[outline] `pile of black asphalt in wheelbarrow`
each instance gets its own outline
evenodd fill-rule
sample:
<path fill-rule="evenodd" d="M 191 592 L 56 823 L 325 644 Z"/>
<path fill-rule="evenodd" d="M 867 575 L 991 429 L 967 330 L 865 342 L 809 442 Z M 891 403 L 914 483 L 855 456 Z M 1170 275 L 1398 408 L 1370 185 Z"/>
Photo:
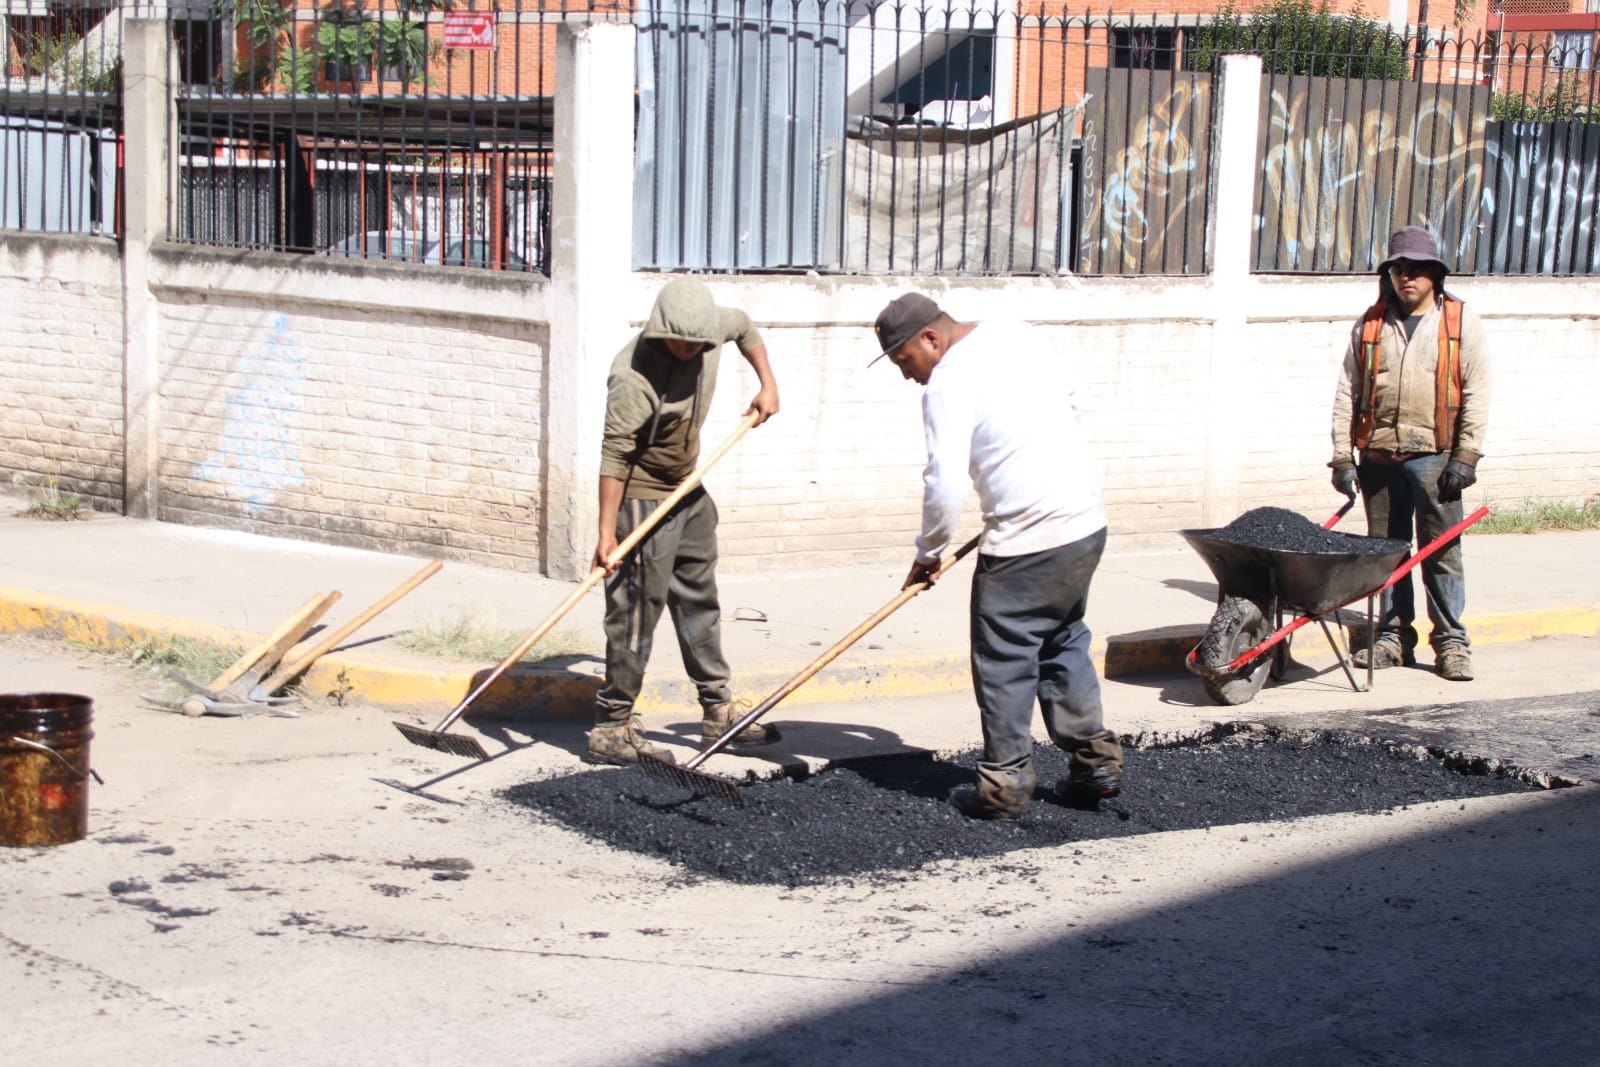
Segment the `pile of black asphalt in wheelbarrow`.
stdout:
<path fill-rule="evenodd" d="M 1196 741 L 1126 749 L 1124 793 L 1091 813 L 1056 803 L 1049 788 L 1066 770 L 1065 754 L 1052 746 L 1035 746 L 1040 789 L 1018 821 L 971 821 L 945 802 L 950 787 L 973 781 L 976 749 L 946 759 L 886 757 L 835 767 L 809 778 L 741 784 L 743 807 L 692 794 L 633 769 L 596 769 L 520 784 L 500 794 L 514 808 L 530 811 L 607 845 L 661 858 L 676 866 L 685 881 L 708 878 L 745 883 L 795 885 L 853 878 L 892 882 L 931 865 L 971 858 L 1003 859 L 1018 850 L 1164 831 L 1229 826 L 1333 813 L 1386 810 L 1419 803 L 1531 790 L 1536 787 L 1508 774 L 1468 773 L 1443 755 L 1377 740 L 1325 732 L 1287 734 L 1261 728 L 1230 734 L 1225 726 Z"/>
<path fill-rule="evenodd" d="M 1207 537 L 1231 544 L 1268 550 L 1310 554 L 1383 555 L 1404 550 L 1408 542 L 1391 539 L 1336 533 L 1290 510 L 1274 507 L 1259 507 L 1246 512 L 1225 526 L 1207 532 Z"/>

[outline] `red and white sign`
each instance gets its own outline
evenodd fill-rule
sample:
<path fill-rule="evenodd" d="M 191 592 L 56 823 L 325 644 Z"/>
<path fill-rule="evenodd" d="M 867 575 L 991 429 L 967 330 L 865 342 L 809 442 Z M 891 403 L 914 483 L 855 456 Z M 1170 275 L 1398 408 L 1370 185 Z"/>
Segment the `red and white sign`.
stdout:
<path fill-rule="evenodd" d="M 443 29 L 443 43 L 445 48 L 456 49 L 487 50 L 495 48 L 496 27 L 495 14 L 491 12 L 449 11 L 444 14 Z"/>

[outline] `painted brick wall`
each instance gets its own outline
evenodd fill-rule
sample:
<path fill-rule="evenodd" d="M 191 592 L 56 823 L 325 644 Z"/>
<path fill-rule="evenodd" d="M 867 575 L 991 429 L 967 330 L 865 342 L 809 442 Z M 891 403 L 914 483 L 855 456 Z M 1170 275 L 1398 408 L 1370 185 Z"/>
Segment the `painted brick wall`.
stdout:
<path fill-rule="evenodd" d="M 233 280 L 227 292 L 165 294 L 162 305 L 164 369 L 159 516 L 165 520 L 214 525 L 524 569 L 537 567 L 541 495 L 542 378 L 547 328 L 541 323 L 416 310 L 407 295 L 416 272 L 381 273 L 367 284 L 386 307 L 322 303 L 311 296 L 265 299 L 282 268 L 272 267 Z"/>
<path fill-rule="evenodd" d="M 123 475 L 122 338 L 123 330 L 120 265 L 116 245 L 110 241 L 10 233 L 0 244 L 0 305 L 5 323 L 0 373 L 0 474 L 8 487 L 15 482 L 39 486 L 55 478 L 60 490 L 81 496 L 100 509 L 117 510 L 121 507 Z"/>

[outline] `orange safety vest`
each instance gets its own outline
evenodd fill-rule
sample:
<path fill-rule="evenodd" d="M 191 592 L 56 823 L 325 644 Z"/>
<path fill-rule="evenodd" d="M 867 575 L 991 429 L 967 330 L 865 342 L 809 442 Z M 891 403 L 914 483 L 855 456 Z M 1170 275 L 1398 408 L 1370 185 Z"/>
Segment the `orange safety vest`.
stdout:
<path fill-rule="evenodd" d="M 1439 350 L 1435 382 L 1435 407 L 1434 418 L 1436 446 L 1440 452 L 1453 448 L 1462 392 L 1460 360 L 1462 301 L 1445 295 L 1439 327 Z M 1355 447 L 1365 449 L 1371 438 L 1375 420 L 1373 403 L 1380 360 L 1380 340 L 1382 327 L 1386 317 L 1386 306 L 1381 299 L 1365 312 L 1361 338 L 1362 361 L 1364 374 L 1357 417 Z"/>

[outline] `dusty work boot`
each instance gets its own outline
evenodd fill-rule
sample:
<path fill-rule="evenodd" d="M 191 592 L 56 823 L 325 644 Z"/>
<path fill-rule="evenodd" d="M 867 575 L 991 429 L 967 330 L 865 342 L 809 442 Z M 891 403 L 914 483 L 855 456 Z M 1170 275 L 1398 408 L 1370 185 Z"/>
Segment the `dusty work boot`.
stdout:
<path fill-rule="evenodd" d="M 1470 681 L 1474 679 L 1474 674 L 1470 652 L 1467 647 L 1458 643 L 1452 642 L 1440 646 L 1436 654 L 1436 669 L 1442 678 L 1452 681 Z"/>
<path fill-rule="evenodd" d="M 1370 649 L 1365 647 L 1356 649 L 1351 657 L 1354 666 L 1366 668 L 1370 659 L 1373 669 L 1378 670 L 1401 666 L 1412 666 L 1415 662 L 1414 654 L 1404 648 L 1399 640 L 1385 637 L 1379 639 Z"/>
<path fill-rule="evenodd" d="M 948 802 L 966 817 L 983 820 L 1014 820 L 1032 800 L 1036 779 L 1031 759 L 1014 764 L 995 764 L 979 761 L 977 784 L 954 788 L 947 796 Z"/>
<path fill-rule="evenodd" d="M 619 766 L 638 764 L 641 755 L 647 755 L 668 763 L 676 763 L 671 752 L 646 740 L 639 731 L 634 718 L 623 722 L 598 724 L 588 734 L 585 760 L 591 763 Z"/>
<path fill-rule="evenodd" d="M 702 748 L 707 747 L 718 739 L 750 709 L 730 702 L 704 709 L 701 727 Z M 782 736 L 776 727 L 754 722 L 732 738 L 728 747 L 739 748 L 769 744 L 779 740 Z"/>

